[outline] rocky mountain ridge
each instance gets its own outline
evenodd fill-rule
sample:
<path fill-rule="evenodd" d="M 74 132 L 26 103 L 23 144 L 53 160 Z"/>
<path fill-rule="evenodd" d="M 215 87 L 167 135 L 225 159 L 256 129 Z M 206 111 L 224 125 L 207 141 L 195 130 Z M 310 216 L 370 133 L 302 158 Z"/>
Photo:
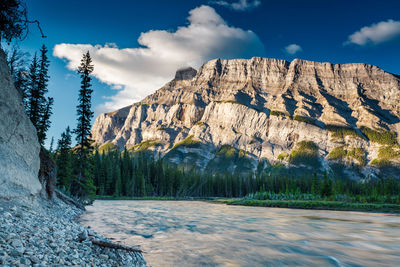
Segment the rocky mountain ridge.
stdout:
<path fill-rule="evenodd" d="M 255 57 L 251 59 L 213 60 L 205 63 L 197 72 L 191 68 L 178 70 L 174 79 L 151 95 L 139 102 L 111 113 L 102 114 L 97 117 L 92 130 L 92 137 L 101 150 L 114 147 L 120 150 L 125 148 L 134 152 L 146 150 L 171 162 L 201 169 L 237 171 L 248 171 L 273 164 L 282 163 L 287 166 L 293 166 L 332 170 L 334 165 L 341 165 L 345 172 L 349 166 L 358 171 L 349 171 L 351 176 L 377 175 L 383 167 L 395 167 L 399 160 L 398 133 L 400 129 L 400 77 L 386 72 L 375 66 L 360 63 L 342 64 L 321 63 L 296 59 L 291 62 L 281 60 Z"/>

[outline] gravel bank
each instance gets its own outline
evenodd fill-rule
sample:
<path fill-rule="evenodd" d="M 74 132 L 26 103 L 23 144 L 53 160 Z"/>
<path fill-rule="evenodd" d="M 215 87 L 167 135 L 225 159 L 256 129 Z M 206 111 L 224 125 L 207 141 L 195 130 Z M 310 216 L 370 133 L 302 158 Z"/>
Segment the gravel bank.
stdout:
<path fill-rule="evenodd" d="M 12 201 L 0 200 L 0 266 L 108 266 L 146 266 L 145 260 L 141 253 L 97 247 L 89 241 L 80 242 L 78 236 L 85 230 L 92 234 L 95 234 L 96 239 L 106 240 L 104 237 L 95 233 L 91 230 L 82 226 L 73 219 L 83 211 L 68 205 L 58 199 L 51 201 L 46 201 L 38 198 L 33 201 L 28 201 L 14 200 Z"/>

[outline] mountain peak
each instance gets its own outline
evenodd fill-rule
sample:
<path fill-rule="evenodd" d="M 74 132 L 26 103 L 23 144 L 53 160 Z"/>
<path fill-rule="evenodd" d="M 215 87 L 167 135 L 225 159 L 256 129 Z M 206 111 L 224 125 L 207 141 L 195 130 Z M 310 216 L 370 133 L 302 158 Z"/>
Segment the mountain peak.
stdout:
<path fill-rule="evenodd" d="M 175 76 L 174 80 L 178 81 L 181 80 L 190 80 L 195 76 L 197 72 L 198 71 L 191 67 L 185 67 L 187 68 L 182 68 L 177 70 Z"/>

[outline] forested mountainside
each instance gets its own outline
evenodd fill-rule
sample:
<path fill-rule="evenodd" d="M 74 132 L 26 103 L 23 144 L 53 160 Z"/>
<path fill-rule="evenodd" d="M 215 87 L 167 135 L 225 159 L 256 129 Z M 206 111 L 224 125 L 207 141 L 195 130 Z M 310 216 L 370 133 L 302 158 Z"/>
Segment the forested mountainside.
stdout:
<path fill-rule="evenodd" d="M 197 71 L 192 68 L 178 70 L 174 79 L 140 102 L 113 112 L 98 115 L 92 129 L 92 136 L 101 151 L 113 148 L 135 152 L 146 151 L 168 162 L 200 170 L 238 172 L 248 172 L 278 164 L 289 166 L 293 169 L 308 169 L 333 172 L 355 178 L 395 174 L 400 157 L 398 140 L 400 109 L 400 76 L 386 72 L 375 66 L 360 63 L 342 64 L 321 63 L 296 59 L 291 62 L 273 59 L 255 57 L 251 59 L 222 60 L 218 59 L 207 62 Z"/>

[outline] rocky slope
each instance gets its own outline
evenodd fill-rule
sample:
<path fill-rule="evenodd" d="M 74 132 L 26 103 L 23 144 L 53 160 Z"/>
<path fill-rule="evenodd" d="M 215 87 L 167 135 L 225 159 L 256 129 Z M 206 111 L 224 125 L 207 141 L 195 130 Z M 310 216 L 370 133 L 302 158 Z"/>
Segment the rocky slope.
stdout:
<path fill-rule="evenodd" d="M 38 174 L 40 165 L 39 156 L 40 147 L 38 141 L 35 128 L 27 116 L 23 107 L 21 95 L 14 87 L 5 58 L 4 52 L 0 48 L 0 198 L 11 198 L 37 195 L 40 191 L 42 187 L 38 179 Z"/>
<path fill-rule="evenodd" d="M 397 165 L 400 154 L 397 141 L 400 124 L 400 77 L 386 72 L 375 66 L 364 64 L 335 64 L 314 62 L 296 59 L 291 62 L 258 57 L 253 59 L 213 60 L 205 63 L 197 72 L 191 68 L 178 70 L 173 80 L 140 102 L 113 112 L 97 116 L 92 132 L 92 137 L 102 150 L 114 147 L 136 151 L 147 150 L 172 162 L 207 170 L 248 171 L 278 163 L 296 167 L 302 166 L 331 171 L 337 167 L 353 176 L 375 175 L 387 167 L 393 168 Z"/>
<path fill-rule="evenodd" d="M 74 207 L 66 204 L 60 200 L 56 198 L 50 203 L 48 201 L 39 198 L 35 203 L 27 202 L 23 205 L 13 200 L 10 201 L 0 200 L 0 266 L 133 266 L 146 266 L 146 262 L 141 253 L 123 251 L 98 247 L 87 241 L 80 242 L 78 237 L 83 231 L 88 231 L 98 239 L 105 240 L 105 238 L 82 226 L 73 219 L 81 212 Z"/>

